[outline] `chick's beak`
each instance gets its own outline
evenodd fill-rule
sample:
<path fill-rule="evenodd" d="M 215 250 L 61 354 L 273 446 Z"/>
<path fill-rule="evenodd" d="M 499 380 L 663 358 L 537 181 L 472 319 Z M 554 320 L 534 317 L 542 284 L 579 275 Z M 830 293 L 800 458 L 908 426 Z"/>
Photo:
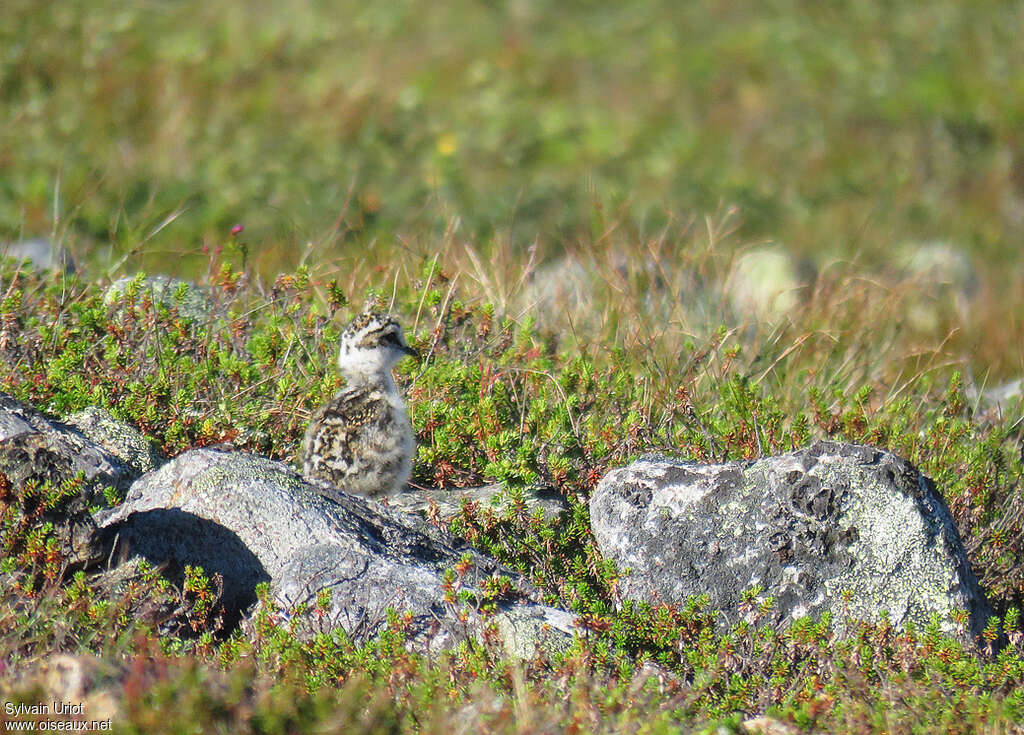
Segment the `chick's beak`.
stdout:
<path fill-rule="evenodd" d="M 407 355 L 416 359 L 419 359 L 419 352 L 415 349 L 407 345 L 401 345 L 401 350 Z"/>

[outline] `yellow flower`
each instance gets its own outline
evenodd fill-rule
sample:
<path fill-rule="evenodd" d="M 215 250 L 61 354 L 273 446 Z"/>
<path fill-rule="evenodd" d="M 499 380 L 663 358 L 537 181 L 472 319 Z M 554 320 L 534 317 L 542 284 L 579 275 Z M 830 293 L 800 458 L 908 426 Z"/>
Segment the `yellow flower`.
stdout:
<path fill-rule="evenodd" d="M 441 155 L 447 157 L 452 155 L 457 150 L 457 141 L 454 134 L 449 133 L 441 136 L 438 140 L 436 146 L 437 152 Z"/>

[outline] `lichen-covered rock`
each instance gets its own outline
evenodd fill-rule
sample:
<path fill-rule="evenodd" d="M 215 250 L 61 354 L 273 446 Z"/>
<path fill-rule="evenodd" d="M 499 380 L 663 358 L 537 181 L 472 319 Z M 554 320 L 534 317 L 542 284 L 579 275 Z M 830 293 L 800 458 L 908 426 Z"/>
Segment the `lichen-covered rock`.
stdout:
<path fill-rule="evenodd" d="M 500 511 L 507 510 L 512 501 L 500 483 L 472 488 L 409 490 L 385 498 L 389 507 L 426 518 L 434 517 L 441 522 L 446 522 L 460 515 L 463 501 L 477 504 L 482 508 L 494 508 Z M 553 520 L 568 508 L 564 499 L 553 489 L 538 487 L 525 489 L 523 493 L 523 504 L 527 513 L 532 514 L 539 509 L 546 520 Z"/>
<path fill-rule="evenodd" d="M 95 527 L 89 511 L 108 505 L 104 489 L 113 488 L 123 495 L 143 470 L 127 459 L 126 455 L 97 444 L 75 426 L 50 419 L 32 407 L 0 392 L 0 469 L 17 487 L 29 482 L 57 486 L 81 474 L 82 482 L 77 496 L 69 498 L 44 517 L 53 522 L 65 556 L 72 564 L 90 563 L 102 551 L 94 542 Z M 120 432 L 142 438 L 133 428 L 121 425 Z"/>
<path fill-rule="evenodd" d="M 147 465 L 137 461 L 133 450 L 128 449 L 146 441 L 137 430 L 115 420 L 99 408 L 92 414 L 95 424 L 102 413 L 106 440 L 103 446 L 92 439 L 99 435 L 88 427 L 83 431 L 73 422 L 86 423 L 81 414 L 66 423 L 51 419 L 27 404 L 21 402 L 4 393 L 0 393 L 0 468 L 14 481 L 20 483 L 28 479 L 57 482 L 73 477 L 79 472 L 83 473 L 90 500 L 103 501 L 96 491 L 104 487 L 112 487 L 125 493 L 132 482 L 141 475 Z M 121 444 L 114 438 L 119 434 L 126 438 L 126 444 Z"/>
<path fill-rule="evenodd" d="M 726 281 L 725 289 L 736 316 L 740 322 L 757 322 L 778 323 L 789 315 L 803 300 L 814 277 L 812 267 L 807 263 L 800 261 L 782 249 L 763 248 L 746 253 L 735 260 Z"/>
<path fill-rule="evenodd" d="M 757 586 L 776 599 L 771 622 L 782 627 L 798 618 L 832 613 L 837 624 L 849 618 L 878 621 L 885 610 L 894 624 L 925 624 L 935 614 L 946 632 L 960 633 L 950 615 L 963 610 L 970 614 L 968 635 L 978 635 L 986 623 L 990 611 L 969 564 L 952 517 L 930 481 L 907 462 L 890 453 L 864 446 L 819 442 L 801 451 L 754 461 L 706 465 L 648 457 L 608 474 L 594 491 L 590 503 L 592 530 L 601 553 L 624 570 L 620 588 L 625 598 L 677 603 L 707 592 L 723 626 L 736 623 L 750 612 L 741 604 L 744 591 Z"/>
<path fill-rule="evenodd" d="M 904 287 L 901 320 L 918 332 L 931 333 L 948 330 L 949 319 L 959 323 L 970 323 L 971 304 L 978 291 L 979 278 L 965 248 L 943 241 L 909 242 L 897 247 L 893 259 L 897 265 Z"/>
<path fill-rule="evenodd" d="M 159 275 L 143 277 L 122 277 L 108 287 L 104 295 L 104 303 L 110 306 L 121 302 L 132 292 L 138 295 L 146 294 L 151 301 L 167 308 L 176 307 L 181 315 L 199 321 L 208 319 L 214 313 L 214 305 L 205 292 L 199 287 L 187 281 Z"/>
<path fill-rule="evenodd" d="M 506 651 L 512 658 L 523 659 L 532 658 L 538 650 L 549 652 L 564 652 L 571 642 L 571 636 L 567 634 L 574 629 L 576 616 L 567 611 L 540 605 L 516 605 L 505 607 L 494 616 L 493 623 Z"/>
<path fill-rule="evenodd" d="M 323 496 L 327 489 L 306 481 L 285 464 L 253 455 L 210 449 L 190 450 L 134 484 L 124 505 L 96 516 L 100 526 L 116 532 L 119 545 L 156 563 L 201 565 L 208 573 L 220 573 L 224 582 L 223 599 L 231 619 L 254 601 L 256 584 L 268 581 L 279 605 L 294 614 L 299 632 L 312 633 L 340 625 L 356 640 L 366 640 L 383 628 L 388 608 L 413 612 L 412 638 L 426 650 L 447 647 L 466 635 L 483 635 L 483 622 L 472 612 L 462 620 L 463 607 L 447 598 L 443 575 L 466 557 L 471 563 L 460 583 L 463 590 L 480 591 L 484 581 L 503 574 L 513 582 L 509 596 L 498 607 L 516 621 L 515 650 L 525 650 L 523 630 L 532 619 L 533 639 L 542 645 L 571 636 L 571 621 L 536 603 L 537 593 L 524 579 L 433 527 L 409 525 L 405 516 L 369 500 L 332 490 L 330 498 Z M 331 596 L 329 608 L 318 611 L 315 605 L 325 591 Z M 294 612 L 303 602 L 311 606 L 307 612 Z"/>
<path fill-rule="evenodd" d="M 69 426 L 79 430 L 85 437 L 115 457 L 132 470 L 137 477 L 156 468 L 166 460 L 152 443 L 139 431 L 134 427 L 116 419 L 107 410 L 97 407 L 89 407 L 66 418 L 65 423 Z"/>

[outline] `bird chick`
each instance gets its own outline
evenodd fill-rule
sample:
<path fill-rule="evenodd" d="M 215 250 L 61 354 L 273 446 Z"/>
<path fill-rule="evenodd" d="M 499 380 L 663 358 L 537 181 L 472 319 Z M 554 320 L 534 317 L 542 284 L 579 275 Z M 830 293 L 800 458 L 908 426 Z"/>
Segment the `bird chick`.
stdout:
<path fill-rule="evenodd" d="M 314 413 L 304 437 L 302 452 L 304 473 L 307 478 L 325 480 L 346 492 L 370 496 L 376 496 L 398 492 L 404 487 L 410 475 L 415 444 L 405 402 L 398 390 L 391 373 L 393 366 L 404 357 L 418 355 L 407 343 L 400 324 L 389 316 L 373 312 L 365 312 L 354 319 L 342 333 L 337 366 L 348 384 L 336 396 Z"/>

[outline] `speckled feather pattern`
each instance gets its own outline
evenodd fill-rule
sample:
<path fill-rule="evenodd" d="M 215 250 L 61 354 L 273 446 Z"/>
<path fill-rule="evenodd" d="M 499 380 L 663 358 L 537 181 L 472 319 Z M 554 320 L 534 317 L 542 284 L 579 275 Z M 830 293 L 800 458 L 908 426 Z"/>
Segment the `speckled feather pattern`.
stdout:
<path fill-rule="evenodd" d="M 414 352 L 406 345 L 400 325 L 392 318 L 365 312 L 352 321 L 343 333 L 339 353 L 339 368 L 349 384 L 313 415 L 303 441 L 303 472 L 307 477 L 326 480 L 345 492 L 374 496 L 398 492 L 405 486 L 411 471 L 414 448 L 414 438 L 405 403 L 391 376 L 391 366 L 405 355 Z"/>

